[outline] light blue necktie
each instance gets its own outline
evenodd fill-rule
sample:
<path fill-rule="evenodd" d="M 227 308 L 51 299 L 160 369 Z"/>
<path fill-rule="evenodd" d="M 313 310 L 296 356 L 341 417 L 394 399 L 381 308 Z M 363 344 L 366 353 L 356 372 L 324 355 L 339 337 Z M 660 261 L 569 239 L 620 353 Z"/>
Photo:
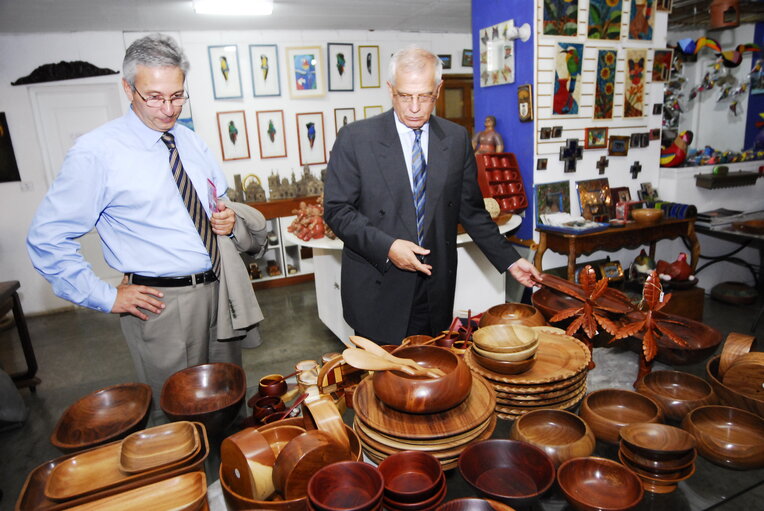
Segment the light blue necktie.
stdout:
<path fill-rule="evenodd" d="M 424 238 L 424 224 L 426 177 L 427 170 L 425 160 L 420 141 L 422 132 L 422 129 L 414 129 L 415 139 L 412 150 L 412 162 L 413 192 L 414 202 L 416 213 L 418 245 L 422 246 Z"/>

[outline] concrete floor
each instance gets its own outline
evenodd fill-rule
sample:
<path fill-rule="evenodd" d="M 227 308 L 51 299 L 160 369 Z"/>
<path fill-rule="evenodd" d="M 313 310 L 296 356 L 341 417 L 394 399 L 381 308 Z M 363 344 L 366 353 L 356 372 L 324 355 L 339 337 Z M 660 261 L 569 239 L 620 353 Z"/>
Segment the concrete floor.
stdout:
<path fill-rule="evenodd" d="M 62 412 L 75 400 L 98 389 L 114 384 L 135 380 L 131 361 L 119 327 L 119 317 L 86 310 L 66 312 L 29 318 L 28 322 L 40 369 L 38 375 L 42 381 L 35 394 L 24 388 L 21 394 L 29 410 L 29 418 L 23 426 L 0 432 L 0 510 L 12 509 L 26 477 L 32 469 L 47 460 L 62 455 L 49 442 L 49 436 Z M 266 318 L 262 324 L 263 346 L 244 351 L 244 363 L 249 387 L 255 385 L 259 378 L 270 373 L 290 374 L 296 361 L 306 359 L 319 359 L 323 353 L 342 351 L 343 345 L 318 319 L 313 282 L 293 286 L 259 291 L 257 296 Z M 764 470 L 739 472 L 717 467 L 699 458 L 697 472 L 680 491 L 668 496 L 647 497 L 640 509 L 761 509 L 764 498 Z M 590 374 L 589 390 L 604 386 L 628 387 L 636 374 L 636 356 L 628 352 L 604 348 L 595 352 L 599 369 Z M 746 307 L 726 305 L 706 298 L 704 321 L 725 334 L 733 331 L 746 333 L 762 303 Z M 7 373 L 23 368 L 23 359 L 15 330 L 0 331 L 0 364 Z M 455 470 L 449 476 L 449 496 L 465 487 Z M 677 368 L 705 377 L 705 364 Z M 564 508 L 564 504 L 552 499 L 544 505 L 544 509 Z M 505 436 L 509 428 L 509 423 L 497 427 L 497 435 Z M 598 445 L 597 454 L 612 456 L 607 446 Z M 757 328 L 757 336 L 764 340 L 764 320 Z"/>

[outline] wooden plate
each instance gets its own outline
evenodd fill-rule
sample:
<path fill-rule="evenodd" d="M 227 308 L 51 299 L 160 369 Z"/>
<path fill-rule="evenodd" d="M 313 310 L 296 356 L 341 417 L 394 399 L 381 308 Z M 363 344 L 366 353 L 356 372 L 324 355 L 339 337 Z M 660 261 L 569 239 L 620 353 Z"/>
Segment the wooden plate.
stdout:
<path fill-rule="evenodd" d="M 157 426 L 133 433 L 122 441 L 120 456 L 120 469 L 129 473 L 138 472 L 154 468 L 192 456 L 200 447 L 199 437 L 194 426 L 188 421 L 179 421 Z"/>
<path fill-rule="evenodd" d="M 521 401 L 526 401 L 530 402 L 535 401 L 546 400 L 569 394 L 586 383 L 586 378 L 580 378 L 570 385 L 561 389 L 555 390 L 548 392 L 532 394 L 511 393 L 501 392 L 497 391 L 497 399 L 509 399 Z"/>
<path fill-rule="evenodd" d="M 564 391 L 586 379 L 589 371 L 585 371 L 573 377 L 553 383 L 544 384 L 537 386 L 513 385 L 508 385 L 488 379 L 489 382 L 497 392 L 501 392 L 506 394 L 525 395 L 527 396 L 542 395 L 557 391 Z"/>
<path fill-rule="evenodd" d="M 722 378 L 722 382 L 727 386 L 739 392 L 751 397 L 759 399 L 764 398 L 764 353 L 760 352 L 751 352 L 741 355 L 733 361 Z"/>
<path fill-rule="evenodd" d="M 357 433 L 360 429 L 364 436 L 370 438 L 376 442 L 398 450 L 417 450 L 430 452 L 443 450 L 464 445 L 474 440 L 484 434 L 486 429 L 490 429 L 492 423 L 495 428 L 495 419 L 492 414 L 487 421 L 474 430 L 452 437 L 448 437 L 440 439 L 421 441 L 408 441 L 404 439 L 393 438 L 376 431 L 370 428 L 357 419 L 354 422 L 353 428 Z"/>
<path fill-rule="evenodd" d="M 578 404 L 582 400 L 585 395 L 586 388 L 584 386 L 576 396 L 569 400 L 552 406 L 546 406 L 538 407 L 539 408 L 559 409 L 566 410 L 571 408 Z M 514 408 L 497 405 L 495 409 L 499 414 L 512 415 L 517 417 L 537 408 L 535 407 Z"/>
<path fill-rule="evenodd" d="M 580 393 L 581 389 L 586 387 L 586 382 L 583 382 L 579 385 L 571 389 L 571 391 L 566 394 L 552 398 L 542 400 L 526 401 L 509 398 L 502 398 L 497 396 L 497 404 L 514 407 L 545 407 L 567 401 L 578 395 Z"/>
<path fill-rule="evenodd" d="M 484 378 L 474 375 L 470 395 L 460 404 L 449 410 L 432 414 L 411 414 L 398 411 L 387 406 L 376 398 L 370 379 L 364 379 L 358 386 L 353 397 L 353 407 L 357 417 L 370 427 L 378 431 L 384 431 L 397 438 L 418 439 L 431 439 L 447 437 L 472 430 L 490 418 L 496 399 L 494 390 Z"/>

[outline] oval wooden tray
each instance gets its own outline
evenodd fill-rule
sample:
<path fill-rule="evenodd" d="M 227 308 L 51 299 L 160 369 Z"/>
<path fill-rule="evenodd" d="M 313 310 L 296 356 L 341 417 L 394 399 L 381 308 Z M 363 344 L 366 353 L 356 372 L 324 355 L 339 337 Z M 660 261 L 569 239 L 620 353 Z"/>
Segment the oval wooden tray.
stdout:
<path fill-rule="evenodd" d="M 357 417 L 370 427 L 378 431 L 384 431 L 394 437 L 414 439 L 431 439 L 448 437 L 474 429 L 489 418 L 496 401 L 495 391 L 483 377 L 474 376 L 470 395 L 460 404 L 449 410 L 432 414 L 409 414 L 392 409 L 377 399 L 370 379 L 364 379 L 358 386 L 353 397 L 353 407 Z"/>
<path fill-rule="evenodd" d="M 124 439 L 121 444 L 120 469 L 126 472 L 131 473 L 147 470 L 190 457 L 200 449 L 199 437 L 195 427 L 188 421 L 179 421 L 157 426 L 133 433 Z"/>

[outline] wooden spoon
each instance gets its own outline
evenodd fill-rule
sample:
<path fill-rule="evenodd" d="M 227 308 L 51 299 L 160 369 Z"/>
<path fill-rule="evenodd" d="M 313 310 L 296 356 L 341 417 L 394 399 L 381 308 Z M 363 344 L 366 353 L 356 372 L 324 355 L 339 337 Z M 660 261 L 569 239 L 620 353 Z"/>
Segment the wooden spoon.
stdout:
<path fill-rule="evenodd" d="M 433 377 L 438 377 L 446 375 L 440 368 L 425 368 L 419 365 L 413 360 L 394 356 L 372 341 L 360 336 L 350 336 L 351 342 L 364 349 L 368 352 L 394 363 L 405 366 L 409 366 L 420 373 L 427 372 L 428 376 Z"/>
<path fill-rule="evenodd" d="M 378 371 L 393 370 L 403 372 L 410 375 L 422 375 L 430 377 L 438 377 L 436 376 L 431 376 L 428 370 L 420 366 L 418 370 L 410 366 L 397 363 L 364 350 L 356 348 L 347 348 L 342 354 L 344 360 L 350 365 L 359 369 Z"/>

